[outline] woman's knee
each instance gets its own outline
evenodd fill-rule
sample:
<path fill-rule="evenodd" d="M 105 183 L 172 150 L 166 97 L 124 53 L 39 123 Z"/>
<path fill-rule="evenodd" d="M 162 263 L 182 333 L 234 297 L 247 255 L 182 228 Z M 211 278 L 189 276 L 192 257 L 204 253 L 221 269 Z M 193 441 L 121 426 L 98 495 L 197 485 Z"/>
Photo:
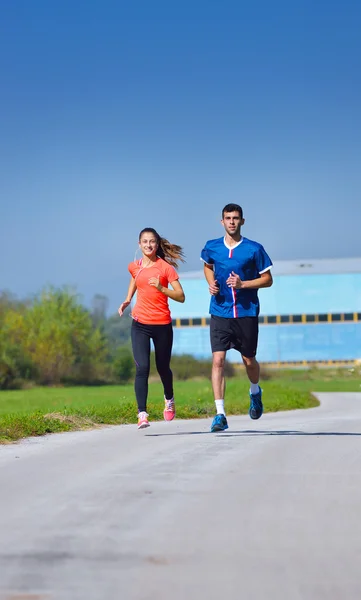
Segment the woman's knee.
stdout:
<path fill-rule="evenodd" d="M 139 377 L 148 377 L 150 372 L 150 365 L 146 363 L 141 364 L 136 362 L 136 376 Z"/>
<path fill-rule="evenodd" d="M 170 365 L 156 365 L 157 371 L 159 375 L 161 378 L 168 377 L 172 377 L 172 375 L 173 375 L 171 370 Z"/>

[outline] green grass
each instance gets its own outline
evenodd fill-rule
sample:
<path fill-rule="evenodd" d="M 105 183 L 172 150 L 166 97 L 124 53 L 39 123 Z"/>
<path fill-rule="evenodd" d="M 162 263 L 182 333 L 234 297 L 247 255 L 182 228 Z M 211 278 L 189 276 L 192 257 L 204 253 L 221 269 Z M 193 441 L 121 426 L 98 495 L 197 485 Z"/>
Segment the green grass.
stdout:
<path fill-rule="evenodd" d="M 5 391 L 0 392 L 0 444 L 30 436 L 97 426 L 107 424 L 136 423 L 136 406 L 134 396 L 133 385 L 119 386 L 52 388 L 35 388 L 27 390 Z M 214 404 L 210 380 L 205 379 L 197 381 L 184 381 L 175 383 L 177 411 L 177 418 L 198 418 L 214 415 Z M 285 385 L 283 381 L 263 381 L 265 411 L 270 412 L 317 406 L 318 402 L 308 390 L 297 389 L 291 384 Z M 248 382 L 244 377 L 231 379 L 227 383 L 227 414 L 244 414 L 248 412 Z M 162 420 L 163 402 L 162 387 L 160 383 L 150 383 L 149 390 L 148 410 L 151 420 Z"/>
<path fill-rule="evenodd" d="M 300 391 L 327 392 L 361 392 L 361 366 L 349 368 L 321 368 L 282 370 L 267 371 L 267 375 L 269 375 L 274 382 L 280 382 L 284 385 L 289 386 Z"/>
<path fill-rule="evenodd" d="M 55 432 L 86 428 L 109 424 L 136 423 L 136 406 L 134 397 L 133 384 L 123 386 L 36 388 L 26 390 L 6 391 L 0 392 L 0 443 L 6 443 L 25 437 Z M 361 391 L 361 374 L 360 367 L 350 369 L 321 369 L 263 370 L 263 381 L 265 412 L 313 407 L 319 405 L 311 392 L 332 391 Z M 175 385 L 178 418 L 197 418 L 211 416 L 215 413 L 211 384 L 207 378 L 194 381 L 177 381 Z M 242 370 L 239 376 L 227 381 L 226 404 L 228 414 L 244 414 L 248 412 L 248 382 Z M 151 420 L 162 419 L 163 404 L 162 397 L 162 387 L 160 383 L 150 383 L 148 408 Z"/>

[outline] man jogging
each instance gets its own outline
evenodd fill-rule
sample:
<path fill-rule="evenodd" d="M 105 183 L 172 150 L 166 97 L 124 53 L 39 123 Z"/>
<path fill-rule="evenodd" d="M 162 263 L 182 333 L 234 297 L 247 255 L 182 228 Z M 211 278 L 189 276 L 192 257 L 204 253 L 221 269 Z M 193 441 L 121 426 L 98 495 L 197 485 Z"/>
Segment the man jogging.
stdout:
<path fill-rule="evenodd" d="M 258 289 L 272 286 L 273 281 L 271 273 L 272 262 L 262 245 L 241 236 L 241 228 L 245 221 L 242 208 L 236 204 L 227 204 L 223 209 L 221 222 L 225 230 L 225 236 L 220 238 L 208 241 L 202 251 L 201 258 L 204 262 L 204 272 L 211 296 L 210 309 L 211 318 L 210 327 L 211 346 L 213 355 L 212 372 L 212 384 L 217 413 L 212 423 L 211 431 L 222 431 L 228 428 L 224 407 L 225 385 L 224 367 L 227 350 L 233 348 L 240 352 L 250 383 L 250 403 L 249 414 L 252 419 L 259 419 L 263 413 L 262 391 L 259 385 L 260 369 L 256 356 L 258 337 L 258 322 L 259 308 Z"/>

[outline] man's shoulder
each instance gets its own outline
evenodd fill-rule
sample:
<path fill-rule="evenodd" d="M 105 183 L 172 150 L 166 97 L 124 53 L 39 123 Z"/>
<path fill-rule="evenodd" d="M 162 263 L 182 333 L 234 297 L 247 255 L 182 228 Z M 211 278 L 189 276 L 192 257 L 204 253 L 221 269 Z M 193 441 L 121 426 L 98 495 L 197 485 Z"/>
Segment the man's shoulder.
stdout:
<path fill-rule="evenodd" d="M 205 245 L 208 248 L 216 248 L 220 246 L 224 246 L 224 237 L 222 237 L 213 239 L 207 241 Z"/>
<path fill-rule="evenodd" d="M 255 251 L 259 249 L 263 248 L 263 245 L 257 241 L 251 240 L 248 238 L 243 237 L 242 240 L 242 246 L 243 244 L 246 246 L 255 250 Z"/>

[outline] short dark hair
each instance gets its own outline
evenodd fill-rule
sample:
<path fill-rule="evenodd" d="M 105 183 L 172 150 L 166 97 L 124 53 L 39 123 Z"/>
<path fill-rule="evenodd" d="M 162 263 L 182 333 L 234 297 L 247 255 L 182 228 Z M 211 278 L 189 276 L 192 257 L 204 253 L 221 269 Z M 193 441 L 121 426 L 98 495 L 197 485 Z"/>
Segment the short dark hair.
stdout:
<path fill-rule="evenodd" d="M 242 220 L 243 216 L 243 211 L 241 206 L 237 204 L 233 203 L 229 203 L 223 208 L 222 213 L 222 219 L 224 218 L 224 214 L 226 213 L 235 212 L 239 212 L 240 217 Z"/>

